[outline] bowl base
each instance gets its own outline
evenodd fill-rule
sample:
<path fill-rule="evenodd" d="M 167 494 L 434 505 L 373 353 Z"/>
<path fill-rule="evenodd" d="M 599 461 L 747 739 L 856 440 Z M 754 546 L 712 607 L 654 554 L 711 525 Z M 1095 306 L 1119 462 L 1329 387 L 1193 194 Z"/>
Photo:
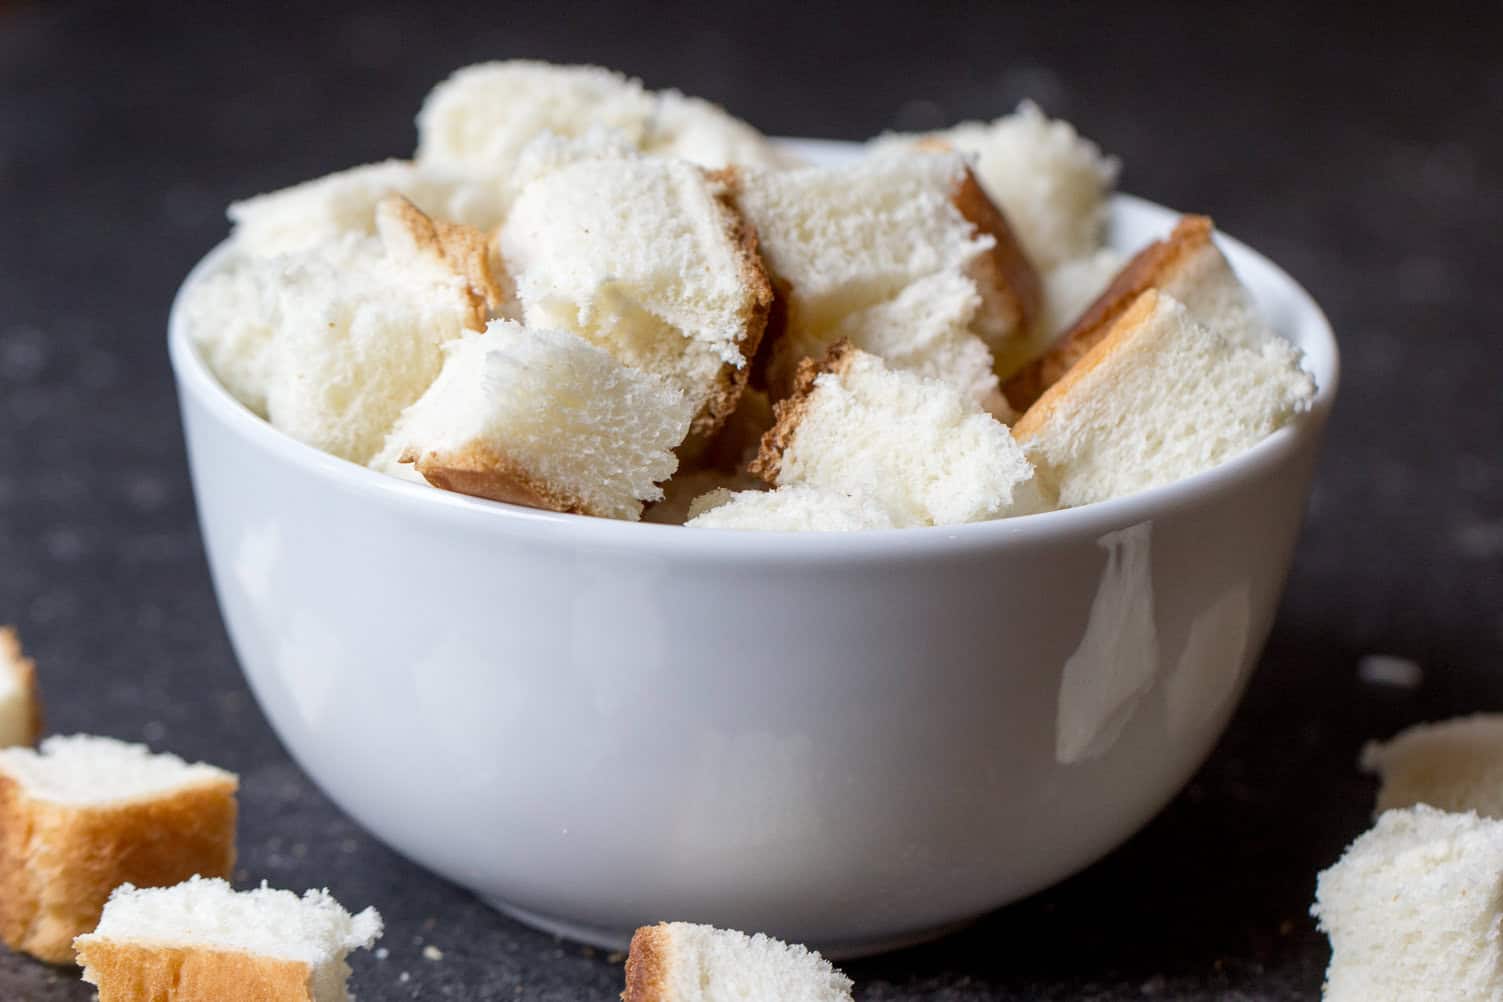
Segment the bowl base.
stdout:
<path fill-rule="evenodd" d="M 480 896 L 483 902 L 503 914 L 531 927 L 558 937 L 605 950 L 626 953 L 634 929 L 595 926 L 557 918 L 521 908 L 494 897 Z M 919 931 L 895 936 L 828 943 L 805 943 L 829 960 L 843 961 L 881 954 L 937 940 L 974 923 L 978 916 Z M 742 930 L 753 933 L 761 930 Z"/>

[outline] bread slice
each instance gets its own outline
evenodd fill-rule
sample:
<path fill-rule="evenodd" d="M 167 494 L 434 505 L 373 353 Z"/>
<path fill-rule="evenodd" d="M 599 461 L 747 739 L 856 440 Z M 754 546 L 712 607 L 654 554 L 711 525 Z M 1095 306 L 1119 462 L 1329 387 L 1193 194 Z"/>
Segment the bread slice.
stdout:
<path fill-rule="evenodd" d="M 94 928 L 110 892 L 123 883 L 151 886 L 171 885 L 194 875 L 229 876 L 235 861 L 236 776 L 206 764 L 188 764 L 173 755 L 152 755 L 146 748 L 107 738 L 80 736 L 47 738 L 38 751 L 25 747 L 0 750 L 0 935 L 9 946 L 56 964 L 73 960 L 73 938 Z"/>
<path fill-rule="evenodd" d="M 843 491 L 803 484 L 792 484 L 771 490 L 732 490 L 721 488 L 696 498 L 689 508 L 689 517 L 685 524 L 695 527 L 767 531 L 854 531 L 896 527 L 892 516 L 865 492 Z"/>
<path fill-rule="evenodd" d="M 266 266 L 280 271 L 278 308 L 272 340 L 266 406 L 270 422 L 299 440 L 351 461 L 365 463 L 375 455 L 400 413 L 429 387 L 442 365 L 442 346 L 465 330 L 483 330 L 490 309 L 500 304 L 501 290 L 491 273 L 485 238 L 477 230 L 430 220 L 403 198 L 384 199 L 376 212 L 380 238 L 347 239 L 324 245 L 304 255 L 275 259 Z"/>
<path fill-rule="evenodd" d="M 1497 933 L 1503 920 L 1503 822 L 1421 806 L 1382 813 L 1374 828 L 1357 839 L 1336 864 L 1319 875 L 1313 914 L 1331 941 L 1332 953 L 1324 988 L 1324 1002 L 1478 1002 L 1503 998 L 1503 938 Z"/>
<path fill-rule="evenodd" d="M 1104 156 L 1096 145 L 1080 136 L 1067 121 L 1047 118 L 1035 104 L 1024 101 L 1014 113 L 991 122 L 966 122 L 941 132 L 918 135 L 887 135 L 874 142 L 873 150 L 882 154 L 944 144 L 975 158 L 975 170 L 986 193 L 1006 213 L 1025 253 L 1043 273 L 1065 262 L 1094 252 L 1102 242 L 1108 199 L 1119 171 L 1116 160 Z"/>
<path fill-rule="evenodd" d="M 624 364 L 659 375 L 680 388 L 695 407 L 694 435 L 707 439 L 735 407 L 766 325 L 773 294 L 757 249 L 757 236 L 736 210 L 731 199 L 737 182 L 734 173 L 712 174 L 682 161 L 639 158 L 584 160 L 547 174 L 530 184 L 517 199 L 498 237 L 502 255 L 514 282 L 523 320 L 530 327 L 571 331 L 604 348 Z"/>
<path fill-rule="evenodd" d="M 662 923 L 639 928 L 633 936 L 626 966 L 626 988 L 621 1002 L 851 1002 L 852 982 L 817 953 L 802 946 L 786 944 L 763 934 L 752 935 L 686 923 Z"/>
<path fill-rule="evenodd" d="M 112 894 L 95 929 L 76 941 L 84 981 L 98 988 L 99 1002 L 208 1002 L 347 1002 L 348 955 L 353 949 L 370 948 L 382 933 L 382 918 L 372 907 L 352 916 L 325 890 L 296 894 L 266 887 L 238 893 L 224 880 L 193 878 L 174 886 L 142 889 L 126 884 Z"/>
<path fill-rule="evenodd" d="M 39 739 L 42 728 L 42 709 L 38 689 L 34 662 L 25 657 L 18 633 L 13 627 L 0 626 L 0 748 L 18 745 L 32 745 Z"/>
<path fill-rule="evenodd" d="M 775 168 L 788 166 L 792 160 L 752 127 L 712 103 L 671 90 L 657 93 L 646 90 L 639 80 L 599 67 L 516 60 L 475 65 L 461 69 L 431 91 L 418 118 L 419 142 L 416 157 L 420 164 L 505 178 L 530 142 L 543 133 L 567 138 L 605 130 L 636 152 L 686 160 L 712 169 L 736 165 Z"/>
<path fill-rule="evenodd" d="M 656 105 L 654 97 L 636 80 L 600 67 L 516 60 L 477 64 L 460 69 L 431 90 L 417 118 L 418 144 L 415 159 L 421 165 L 501 178 L 515 165 L 522 150 L 541 133 L 550 132 L 560 136 L 578 136 L 596 127 L 612 130 L 638 150 L 645 143 Z"/>
<path fill-rule="evenodd" d="M 395 464 L 410 463 L 431 483 L 447 490 L 545 509 L 633 520 L 640 518 L 643 503 L 664 496 L 657 484 L 672 475 L 678 463 L 672 451 L 687 435 L 694 408 L 680 390 L 655 375 L 625 367 L 603 350 L 568 332 L 524 328 L 511 321 L 493 321 L 483 334 L 467 334 L 448 344 L 443 369 L 426 393 L 404 412 L 373 466 L 390 472 Z"/>
<path fill-rule="evenodd" d="M 880 359 L 839 341 L 819 364 L 807 359 L 801 366 L 794 394 L 777 405 L 777 423 L 767 434 L 751 471 L 774 486 L 805 485 L 870 498 L 899 527 L 965 523 L 1030 513 L 1046 509 L 1029 463 L 1007 429 L 949 384 L 885 367 Z"/>
<path fill-rule="evenodd" d="M 1450 811 L 1473 811 L 1488 818 L 1503 819 L 1503 714 L 1480 714 L 1411 727 L 1385 743 L 1368 743 L 1361 756 L 1362 769 L 1380 776 L 1381 784 L 1375 809 L 1376 813 L 1423 804 Z"/>
<path fill-rule="evenodd" d="M 1184 304 L 1196 321 L 1238 342 L 1255 345 L 1272 336 L 1251 299 L 1213 239 L 1214 225 L 1206 216 L 1184 216 L 1166 239 L 1154 242 L 1140 251 L 1119 271 L 1106 288 L 1046 352 L 1009 380 L 1004 390 L 1013 406 L 1024 410 L 1106 336 L 1113 323 L 1148 289 L 1158 289 Z"/>
<path fill-rule="evenodd" d="M 1117 320 L 1108 335 L 1020 418 L 1012 430 L 1062 507 L 1085 505 L 1178 480 L 1213 467 L 1252 446 L 1307 408 L 1314 391 L 1313 379 L 1300 368 L 1300 352 L 1282 339 L 1270 338 L 1254 348 L 1200 325 L 1173 297 L 1151 290 L 1143 293 Z"/>
<path fill-rule="evenodd" d="M 747 172 L 737 201 L 759 235 L 764 256 L 784 300 L 781 305 L 782 327 L 771 347 L 767 377 L 775 398 L 788 393 L 800 359 L 821 356 L 832 343 L 852 331 L 837 329 L 853 315 L 894 299 L 915 283 L 941 274 L 970 280 L 979 301 L 967 326 L 995 354 L 1007 352 L 1035 321 L 1042 298 L 1037 275 L 1018 249 L 1006 220 L 981 191 L 963 158 L 950 152 L 868 158 L 848 165 L 769 172 Z"/>
<path fill-rule="evenodd" d="M 365 236 L 377 235 L 376 208 L 390 195 L 403 196 L 428 216 L 488 232 L 500 223 L 503 208 L 501 184 L 495 179 L 470 178 L 435 167 L 423 167 L 409 161 L 391 160 L 366 164 L 231 204 L 227 214 L 235 225 L 233 236 L 238 249 L 255 258 L 307 251 L 328 240 L 350 234 Z"/>

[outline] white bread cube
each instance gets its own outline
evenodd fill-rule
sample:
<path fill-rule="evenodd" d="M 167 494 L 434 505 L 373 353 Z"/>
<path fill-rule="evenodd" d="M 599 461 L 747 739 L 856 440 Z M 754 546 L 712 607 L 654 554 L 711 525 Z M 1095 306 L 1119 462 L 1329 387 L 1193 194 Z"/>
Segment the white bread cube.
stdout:
<path fill-rule="evenodd" d="M 1103 156 L 1096 145 L 1080 136 L 1067 121 L 1047 118 L 1034 103 L 1024 101 L 1014 113 L 989 123 L 969 122 L 923 136 L 886 135 L 873 144 L 879 154 L 940 142 L 976 158 L 975 170 L 987 194 L 1005 211 L 1026 254 L 1041 271 L 1049 271 L 1068 260 L 1092 253 L 1101 245 L 1107 201 L 1115 183 L 1118 167 L 1116 160 Z"/>
<path fill-rule="evenodd" d="M 836 329 L 852 315 L 896 298 L 911 285 L 936 275 L 959 276 L 973 283 L 979 302 L 968 326 L 994 354 L 1010 353 L 1036 319 L 1041 293 L 1037 276 L 1017 247 L 1007 221 L 978 187 L 963 158 L 954 153 L 922 153 L 872 158 L 848 165 L 745 173 L 737 202 L 757 231 L 763 254 L 781 294 L 784 321 L 772 349 L 768 378 L 776 397 L 787 393 L 800 359 L 819 356 L 841 336 Z"/>
<path fill-rule="evenodd" d="M 836 340 L 845 339 L 864 352 L 880 357 L 888 367 L 947 382 L 1001 421 L 1011 421 L 1015 415 L 1001 392 L 990 349 L 971 330 L 972 321 L 982 303 L 974 282 L 956 272 L 943 272 L 914 281 L 894 298 L 848 315 L 833 329 Z"/>
<path fill-rule="evenodd" d="M 770 490 L 731 490 L 720 488 L 695 499 L 689 510 L 690 517 L 685 524 L 695 527 L 765 531 L 854 531 L 896 527 L 892 516 L 872 498 L 861 492 L 849 492 L 803 484 L 793 484 Z"/>
<path fill-rule="evenodd" d="M 427 392 L 404 412 L 372 466 L 390 472 L 395 464 L 411 463 L 429 482 L 444 489 L 538 508 L 633 520 L 640 518 L 643 503 L 664 496 L 657 484 L 671 476 L 678 463 L 673 451 L 687 435 L 694 408 L 680 390 L 655 375 L 625 367 L 603 350 L 568 332 L 524 328 L 511 321 L 493 321 L 483 334 L 467 334 L 448 345 L 442 370 Z"/>
<path fill-rule="evenodd" d="M 1473 811 L 1485 817 L 1503 819 L 1503 714 L 1481 714 L 1411 727 L 1385 743 L 1370 743 L 1362 750 L 1361 767 L 1382 778 L 1375 813 L 1422 804 L 1450 811 Z"/>
<path fill-rule="evenodd" d="M 638 81 L 600 67 L 517 60 L 478 64 L 462 68 L 435 87 L 427 97 L 417 118 L 419 139 L 415 159 L 421 165 L 502 177 L 516 164 L 523 149 L 538 135 L 547 132 L 566 137 L 582 135 L 593 128 L 611 129 L 638 150 L 645 142 L 657 101 Z"/>
<path fill-rule="evenodd" d="M 0 748 L 19 745 L 30 746 L 39 739 L 42 728 L 42 709 L 38 689 L 34 662 L 24 656 L 19 636 L 14 627 L 0 627 Z"/>
<path fill-rule="evenodd" d="M 469 178 L 431 167 L 422 167 L 409 161 L 389 160 L 349 169 L 231 204 L 227 214 L 235 224 L 234 240 L 243 253 L 258 258 L 305 251 L 327 241 L 348 234 L 376 236 L 376 207 L 390 195 L 402 195 L 429 217 L 489 231 L 499 224 L 502 216 L 502 188 L 498 181 Z"/>
<path fill-rule="evenodd" d="M 672 90 L 658 93 L 655 111 L 643 150 L 654 155 L 680 158 L 710 168 L 733 166 L 773 169 L 782 169 L 796 165 L 795 158 L 778 150 L 761 132 L 713 103 Z"/>
<path fill-rule="evenodd" d="M 777 404 L 777 423 L 765 437 L 751 471 L 776 487 L 800 484 L 866 497 L 887 513 L 896 527 L 966 523 L 1035 512 L 1047 509 L 1030 465 L 1008 429 L 947 383 L 885 368 L 880 359 L 839 341 L 820 363 L 804 360 L 793 396 Z"/>
<path fill-rule="evenodd" d="M 817 953 L 802 946 L 786 944 L 763 934 L 754 935 L 686 923 L 663 923 L 638 929 L 633 937 L 626 966 L 626 989 L 621 1002 L 851 1002 L 852 982 Z"/>
<path fill-rule="evenodd" d="M 380 238 L 347 239 L 300 256 L 274 259 L 267 267 L 280 268 L 279 308 L 271 350 L 267 413 L 272 424 L 298 439 L 334 455 L 364 464 L 377 452 L 400 413 L 426 390 L 442 366 L 442 346 L 465 330 L 483 329 L 489 308 L 500 302 L 500 291 L 490 273 L 485 239 L 478 231 L 429 220 L 403 199 L 390 197 L 377 209 Z"/>
<path fill-rule="evenodd" d="M 1503 995 L 1503 840 L 1503 823 L 1469 813 L 1455 814 L 1422 806 L 1382 813 L 1373 829 L 1358 838 L 1335 865 L 1320 874 L 1312 913 L 1331 940 L 1332 953 L 1323 994 L 1324 1002 L 1497 1002 Z"/>
<path fill-rule="evenodd" d="M 226 390 L 252 412 L 264 418 L 267 414 L 268 393 L 272 383 L 275 336 L 280 321 L 282 262 L 231 257 L 223 268 L 202 274 L 184 288 L 178 306 L 189 337 L 212 373 Z"/>
<path fill-rule="evenodd" d="M 1046 352 L 1009 379 L 1004 391 L 1015 408 L 1025 409 L 1104 338 L 1116 320 L 1148 289 L 1157 289 L 1182 303 L 1197 322 L 1237 342 L 1256 346 L 1272 336 L 1250 296 L 1214 242 L 1214 225 L 1207 216 L 1184 216 L 1166 238 L 1149 244 L 1130 259 Z"/>
<path fill-rule="evenodd" d="M 1044 274 L 1044 310 L 1036 332 L 1042 348 L 1072 328 L 1085 312 L 1110 285 L 1125 263 L 1123 255 L 1114 249 L 1104 247 L 1091 254 L 1066 261 Z"/>
<path fill-rule="evenodd" d="M 519 195 L 499 235 L 499 245 L 527 326 L 570 331 L 602 347 L 626 365 L 657 374 L 682 389 L 695 408 L 694 435 L 707 438 L 735 407 L 766 324 L 773 294 L 758 253 L 756 238 L 732 204 L 733 176 L 710 174 L 688 163 L 653 158 L 583 160 L 538 178 Z"/>
<path fill-rule="evenodd" d="M 1015 423 L 1013 431 L 1062 507 L 1094 503 L 1182 479 L 1209 469 L 1254 445 L 1306 409 L 1314 391 L 1313 380 L 1300 368 L 1300 352 L 1282 339 L 1269 338 L 1254 348 L 1198 324 L 1174 298 L 1150 289 L 1122 314 L 1106 336 Z"/>
<path fill-rule="evenodd" d="M 146 889 L 123 885 L 111 896 L 96 929 L 76 941 L 84 981 L 98 988 L 99 1002 L 240 1002 L 347 1002 L 348 955 L 353 949 L 370 948 L 382 933 L 382 918 L 372 907 L 352 916 L 326 890 L 306 892 L 301 898 L 290 892 L 266 887 L 238 893 L 224 880 L 193 878 L 174 886 Z"/>
<path fill-rule="evenodd" d="M 193 875 L 228 876 L 235 862 L 236 776 L 206 764 L 188 764 L 173 755 L 152 755 L 146 748 L 105 738 L 81 736 L 47 738 L 38 751 L 25 747 L 0 750 L 0 936 L 10 946 L 55 964 L 73 961 L 73 938 L 94 928 L 111 891 L 124 882 L 150 887 L 175 884 Z"/>

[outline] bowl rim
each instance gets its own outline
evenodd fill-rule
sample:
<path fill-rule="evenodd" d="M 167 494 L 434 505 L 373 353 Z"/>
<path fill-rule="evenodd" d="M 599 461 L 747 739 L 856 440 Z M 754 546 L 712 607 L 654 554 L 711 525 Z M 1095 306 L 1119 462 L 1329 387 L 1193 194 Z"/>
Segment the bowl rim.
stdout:
<path fill-rule="evenodd" d="M 187 334 L 182 292 L 232 253 L 228 237 L 207 253 L 190 271 L 174 297 L 168 321 L 168 353 L 183 404 L 190 398 L 244 442 L 307 474 L 411 511 L 413 517 L 447 518 L 482 531 L 522 531 L 535 538 L 557 535 L 578 544 L 753 560 L 799 556 L 854 559 L 1049 543 L 1062 538 L 1098 538 L 1107 532 L 1195 508 L 1240 489 L 1288 463 L 1321 431 L 1334 403 L 1339 382 L 1340 353 L 1330 323 L 1311 295 L 1280 267 L 1250 247 L 1218 230 L 1217 241 L 1231 257 L 1254 263 L 1272 278 L 1299 336 L 1317 385 L 1310 409 L 1297 420 L 1216 467 L 1177 481 L 1091 505 L 976 523 L 853 532 L 710 529 L 687 530 L 684 526 L 600 518 L 541 510 L 457 494 L 396 478 L 320 451 L 280 431 L 236 400 L 211 372 Z M 829 140 L 778 140 L 787 147 L 828 160 L 848 155 L 860 145 Z M 1110 210 L 1162 215 L 1167 224 L 1180 213 L 1137 196 L 1114 193 Z"/>

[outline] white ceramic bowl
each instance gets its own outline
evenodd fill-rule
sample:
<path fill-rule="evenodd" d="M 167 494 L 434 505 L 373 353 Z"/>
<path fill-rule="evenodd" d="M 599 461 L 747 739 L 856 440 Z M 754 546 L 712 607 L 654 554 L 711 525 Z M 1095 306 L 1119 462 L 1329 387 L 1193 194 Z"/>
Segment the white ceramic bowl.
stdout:
<path fill-rule="evenodd" d="M 921 939 L 1056 882 L 1119 845 L 1179 791 L 1222 733 L 1262 647 L 1283 586 L 1337 379 L 1337 348 L 1319 308 L 1287 274 L 1234 240 L 1221 242 L 1275 329 L 1302 347 L 1320 390 L 1310 414 L 1217 470 L 1109 503 L 991 523 L 853 534 L 764 534 L 628 523 L 549 513 L 453 495 L 379 475 L 296 443 L 244 410 L 208 373 L 174 315 L 170 337 L 203 536 L 228 631 L 253 691 L 290 752 L 337 803 L 392 847 L 527 922 L 591 943 L 620 947 L 637 924 L 671 918 L 766 931 L 846 957 Z M 1125 195 L 1112 204 L 1112 242 L 1130 250 L 1170 228 L 1175 214 Z M 849 154 L 834 144 L 801 147 L 824 160 Z"/>

